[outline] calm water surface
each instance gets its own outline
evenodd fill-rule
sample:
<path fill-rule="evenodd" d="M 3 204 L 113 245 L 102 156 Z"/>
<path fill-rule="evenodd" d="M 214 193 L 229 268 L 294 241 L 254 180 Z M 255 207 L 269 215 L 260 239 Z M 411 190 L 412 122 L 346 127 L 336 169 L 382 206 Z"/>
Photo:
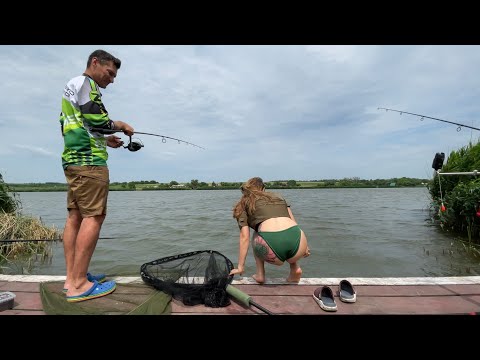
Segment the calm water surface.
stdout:
<path fill-rule="evenodd" d="M 297 220 L 307 236 L 312 255 L 300 262 L 305 277 L 365 277 L 450 276 L 480 275 L 480 260 L 470 253 L 466 252 L 461 244 L 449 234 L 440 230 L 431 223 L 428 209 L 429 195 L 426 188 L 391 189 L 336 189 L 278 190 L 288 201 Z M 91 262 L 90 271 L 106 273 L 111 276 L 138 276 L 141 264 L 163 257 L 198 250 L 212 249 L 221 252 L 237 264 L 238 258 L 238 228 L 231 211 L 241 192 L 233 190 L 215 191 L 162 191 L 110 192 L 107 217 L 102 228 L 101 237 L 115 239 L 100 239 Z M 42 218 L 43 224 L 63 229 L 66 216 L 66 192 L 47 192 L 43 193 L 20 193 L 24 214 Z M 65 275 L 65 270 L 62 242 L 53 244 L 53 258 L 46 264 L 37 263 L 30 272 L 34 274 Z M 288 265 L 278 267 L 266 264 L 266 277 L 287 277 Z M 250 276 L 256 270 L 251 247 L 247 259 L 245 276 Z M 21 273 L 26 271 L 16 268 L 4 269 L 3 273 Z"/>

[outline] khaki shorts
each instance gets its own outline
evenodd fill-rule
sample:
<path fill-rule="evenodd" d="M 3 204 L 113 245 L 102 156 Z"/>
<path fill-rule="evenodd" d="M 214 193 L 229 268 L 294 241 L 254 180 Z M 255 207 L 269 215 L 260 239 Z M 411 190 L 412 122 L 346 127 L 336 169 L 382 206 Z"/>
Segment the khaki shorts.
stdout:
<path fill-rule="evenodd" d="M 109 189 L 109 170 L 107 166 L 69 166 L 64 171 L 68 185 L 67 204 L 67 209 L 79 209 L 83 218 L 106 214 L 107 206 L 107 201 Z"/>

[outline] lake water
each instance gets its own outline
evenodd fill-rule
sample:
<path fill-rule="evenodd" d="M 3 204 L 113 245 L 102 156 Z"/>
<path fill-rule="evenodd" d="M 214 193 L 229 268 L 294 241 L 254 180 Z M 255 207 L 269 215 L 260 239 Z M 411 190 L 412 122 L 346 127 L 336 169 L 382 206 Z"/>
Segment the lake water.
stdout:
<path fill-rule="evenodd" d="M 470 252 L 466 252 L 462 244 L 450 234 L 441 230 L 431 223 L 429 209 L 430 198 L 427 188 L 385 188 L 379 189 L 335 189 L 275 190 L 283 195 L 291 205 L 294 216 L 307 236 L 312 255 L 300 261 L 304 277 L 366 277 L 453 276 L 480 275 L 480 260 Z M 230 212 L 240 195 L 240 191 L 233 190 L 199 191 L 157 191 L 109 192 L 108 212 L 90 268 L 91 272 L 103 272 L 111 276 L 139 276 L 140 265 L 167 256 L 198 250 L 214 249 L 225 255 L 236 265 L 238 260 L 238 227 Z M 25 215 L 40 217 L 44 224 L 63 229 L 66 216 L 66 193 L 62 192 L 28 193 L 19 193 Z M 31 274 L 65 275 L 65 269 L 62 242 L 56 242 L 53 246 L 53 256 L 47 264 L 36 263 Z M 280 267 L 266 264 L 266 277 L 285 278 L 289 272 L 288 265 Z M 250 276 L 256 270 L 251 248 L 247 257 L 245 276 Z M 21 273 L 26 271 L 16 268 L 6 269 L 2 273 Z"/>

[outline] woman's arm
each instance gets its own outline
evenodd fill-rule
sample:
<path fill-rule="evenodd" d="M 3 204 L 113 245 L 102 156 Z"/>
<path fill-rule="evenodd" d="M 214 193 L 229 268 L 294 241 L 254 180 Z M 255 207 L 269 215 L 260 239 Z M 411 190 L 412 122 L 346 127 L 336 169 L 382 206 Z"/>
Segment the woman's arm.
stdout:
<path fill-rule="evenodd" d="M 233 275 L 237 274 L 241 275 L 244 272 L 245 266 L 246 257 L 248 252 L 250 232 L 250 228 L 247 226 L 243 226 L 240 231 L 239 240 L 239 257 L 238 264 L 237 268 L 232 269 L 232 270 L 229 275 Z"/>
<path fill-rule="evenodd" d="M 296 221 L 290 207 L 287 207 L 289 215 L 292 220 L 296 222 Z"/>

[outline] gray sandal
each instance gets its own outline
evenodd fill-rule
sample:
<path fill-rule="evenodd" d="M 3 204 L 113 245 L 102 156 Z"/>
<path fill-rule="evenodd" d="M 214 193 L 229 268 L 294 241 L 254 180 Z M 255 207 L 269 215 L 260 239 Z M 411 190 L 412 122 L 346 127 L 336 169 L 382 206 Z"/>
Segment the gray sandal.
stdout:
<path fill-rule="evenodd" d="M 339 297 L 342 302 L 351 303 L 355 303 L 356 301 L 356 292 L 352 284 L 347 280 L 341 280 L 339 286 Z"/>
<path fill-rule="evenodd" d="M 314 299 L 321 308 L 326 311 L 333 312 L 337 311 L 337 305 L 334 298 L 333 292 L 331 288 L 327 286 L 323 286 L 316 289 L 315 290 L 313 296 Z"/>

